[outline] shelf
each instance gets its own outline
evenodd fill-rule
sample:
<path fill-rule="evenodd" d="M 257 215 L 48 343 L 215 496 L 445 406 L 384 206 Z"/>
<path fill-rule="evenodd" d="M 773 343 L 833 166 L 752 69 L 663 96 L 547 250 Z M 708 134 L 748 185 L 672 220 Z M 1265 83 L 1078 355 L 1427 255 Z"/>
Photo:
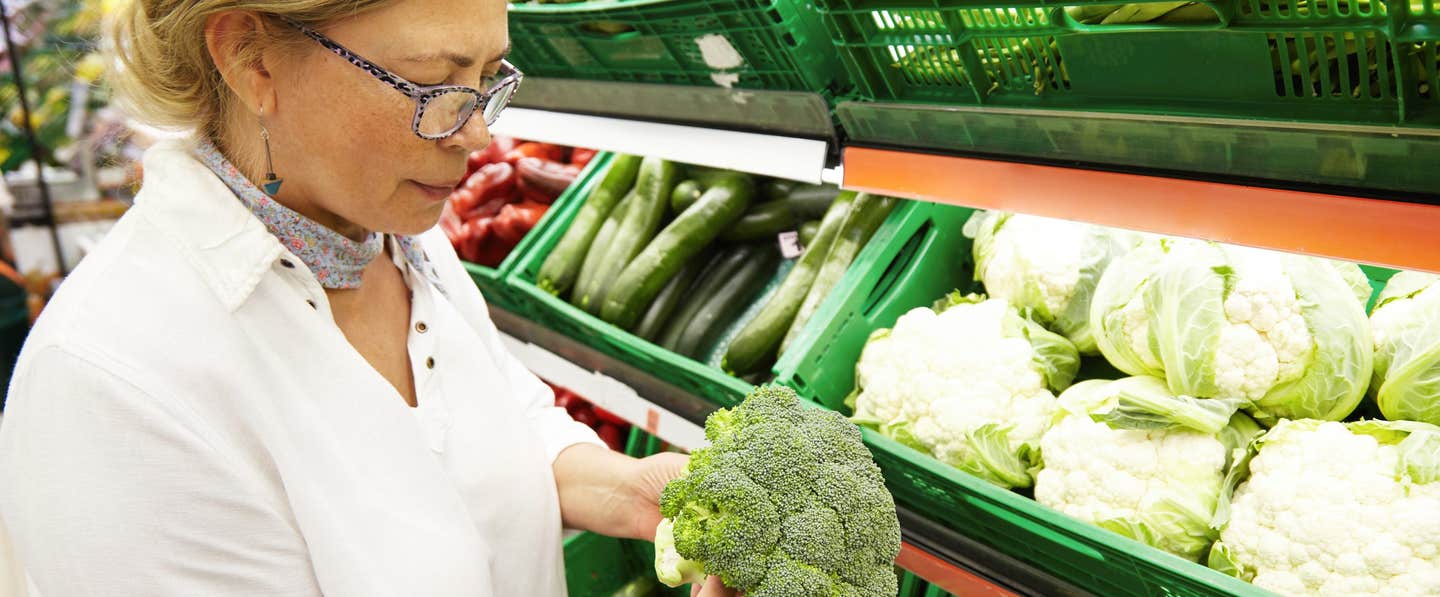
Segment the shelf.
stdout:
<path fill-rule="evenodd" d="M 1174 178 L 848 146 L 844 152 L 844 187 L 853 189 L 980 208 L 1006 210 L 1132 229 L 1334 258 L 1395 268 L 1440 272 L 1440 243 L 1434 243 L 1435 231 L 1440 229 L 1440 206 Z"/>
<path fill-rule="evenodd" d="M 705 417 L 716 408 L 712 404 L 518 315 L 492 306 L 491 315 L 508 349 L 540 377 L 567 388 L 667 442 L 688 450 L 706 445 L 702 426 Z M 1085 593 L 1027 565 L 899 507 L 903 545 L 897 564 L 919 577 L 955 595 L 971 595 L 987 597 L 1044 596 L 1084 597 Z"/>
<path fill-rule="evenodd" d="M 508 109 L 491 129 L 492 133 L 538 141 L 664 158 L 675 161 L 820 184 L 826 165 L 828 145 L 825 141 L 646 121 L 593 116 L 516 107 Z"/>

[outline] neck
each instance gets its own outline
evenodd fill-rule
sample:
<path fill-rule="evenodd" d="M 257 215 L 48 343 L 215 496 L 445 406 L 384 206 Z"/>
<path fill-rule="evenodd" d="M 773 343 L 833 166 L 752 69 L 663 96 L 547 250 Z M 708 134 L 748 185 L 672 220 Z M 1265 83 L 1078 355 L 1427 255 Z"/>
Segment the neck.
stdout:
<path fill-rule="evenodd" d="M 368 238 L 371 231 L 349 221 L 305 197 L 305 191 L 298 180 L 289 180 L 287 185 L 282 186 L 281 193 L 271 196 L 276 202 L 354 241 L 361 242 Z M 253 183 L 259 186 L 265 179 L 265 169 L 264 146 L 258 133 L 230 135 L 225 139 L 218 139 L 213 142 L 221 153 Z M 285 166 L 277 160 L 277 174 Z M 272 137 L 272 151 L 275 144 Z"/>

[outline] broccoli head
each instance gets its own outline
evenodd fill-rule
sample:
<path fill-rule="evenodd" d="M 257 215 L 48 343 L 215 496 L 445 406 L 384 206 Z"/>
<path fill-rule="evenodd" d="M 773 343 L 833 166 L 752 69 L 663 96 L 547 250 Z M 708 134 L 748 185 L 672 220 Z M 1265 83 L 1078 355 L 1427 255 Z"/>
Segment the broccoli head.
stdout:
<path fill-rule="evenodd" d="M 709 574 L 753 597 L 894 596 L 898 586 L 892 563 L 900 549 L 900 532 L 893 499 L 856 426 L 836 412 L 805 408 L 792 390 L 777 386 L 758 387 L 737 407 L 717 411 L 706 421 L 706 436 L 712 445 L 694 452 L 684 474 L 667 484 L 659 506 L 665 519 L 656 530 L 656 568 L 658 579 L 670 586 L 699 582 Z"/>

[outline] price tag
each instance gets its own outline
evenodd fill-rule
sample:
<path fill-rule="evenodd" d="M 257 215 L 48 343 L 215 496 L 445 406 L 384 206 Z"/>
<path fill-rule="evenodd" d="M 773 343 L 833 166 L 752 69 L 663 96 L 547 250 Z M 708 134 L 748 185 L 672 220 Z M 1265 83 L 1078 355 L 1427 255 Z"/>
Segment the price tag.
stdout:
<path fill-rule="evenodd" d="M 803 247 L 800 242 L 799 231 L 792 231 L 779 232 L 778 239 L 779 246 L 782 256 L 786 259 L 793 259 L 799 257 L 803 252 Z"/>

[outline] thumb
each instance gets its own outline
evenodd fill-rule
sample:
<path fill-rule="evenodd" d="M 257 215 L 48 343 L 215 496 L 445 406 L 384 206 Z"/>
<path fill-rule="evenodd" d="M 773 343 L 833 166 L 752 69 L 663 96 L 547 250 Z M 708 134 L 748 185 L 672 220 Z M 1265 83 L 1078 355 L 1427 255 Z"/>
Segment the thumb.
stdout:
<path fill-rule="evenodd" d="M 733 590 L 725 586 L 718 577 L 712 576 L 707 578 L 703 586 L 698 588 L 692 588 L 692 597 L 734 597 L 737 593 Z"/>

